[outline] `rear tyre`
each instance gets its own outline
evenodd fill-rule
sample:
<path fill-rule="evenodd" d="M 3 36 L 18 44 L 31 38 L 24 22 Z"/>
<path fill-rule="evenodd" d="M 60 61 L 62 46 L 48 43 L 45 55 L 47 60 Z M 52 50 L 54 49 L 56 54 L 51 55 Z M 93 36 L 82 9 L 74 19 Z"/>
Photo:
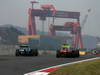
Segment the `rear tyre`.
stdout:
<path fill-rule="evenodd" d="M 32 49 L 32 56 L 38 56 L 38 54 L 39 54 L 37 49 Z"/>
<path fill-rule="evenodd" d="M 79 57 L 80 55 L 79 54 L 79 50 L 77 50 L 73 52 L 72 57 Z"/>
<path fill-rule="evenodd" d="M 35 51 L 35 56 L 39 56 L 37 55 L 39 54 L 37 48 Z"/>
<path fill-rule="evenodd" d="M 16 49 L 16 53 L 15 54 L 16 56 L 20 56 L 19 49 Z"/>
<path fill-rule="evenodd" d="M 76 50 L 75 53 L 75 57 L 79 57 L 80 56 L 79 51 L 80 50 Z"/>

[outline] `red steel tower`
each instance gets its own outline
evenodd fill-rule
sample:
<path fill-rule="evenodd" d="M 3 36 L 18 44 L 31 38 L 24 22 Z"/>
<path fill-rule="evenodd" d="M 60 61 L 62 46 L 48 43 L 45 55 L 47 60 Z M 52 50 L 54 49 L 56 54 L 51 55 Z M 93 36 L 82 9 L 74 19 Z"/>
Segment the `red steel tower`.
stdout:
<path fill-rule="evenodd" d="M 34 10 L 34 4 L 39 2 L 34 1 L 31 1 L 32 7 L 33 8 L 29 8 L 29 12 L 28 10 L 29 15 L 28 28 L 28 34 L 31 35 L 36 35 L 37 34 L 36 31 L 36 25 L 35 20 L 35 16 L 32 16 L 32 14 Z"/>

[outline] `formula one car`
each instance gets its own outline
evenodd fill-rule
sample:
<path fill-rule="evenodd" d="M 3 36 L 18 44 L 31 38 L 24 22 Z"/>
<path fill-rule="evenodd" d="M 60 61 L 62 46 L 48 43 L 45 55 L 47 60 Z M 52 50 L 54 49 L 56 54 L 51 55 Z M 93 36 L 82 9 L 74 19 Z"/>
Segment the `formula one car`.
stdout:
<path fill-rule="evenodd" d="M 21 48 L 17 49 L 16 48 L 16 52 L 15 55 L 18 56 L 23 55 L 34 56 L 38 56 L 38 50 L 36 49 L 32 49 L 27 45 L 20 45 L 19 47 Z"/>
<path fill-rule="evenodd" d="M 81 55 L 85 55 L 88 54 L 87 49 L 85 48 L 80 48 L 79 51 L 80 56 Z"/>
<path fill-rule="evenodd" d="M 92 49 L 92 54 L 96 55 L 100 55 L 100 48 L 94 48 L 96 49 Z"/>
<path fill-rule="evenodd" d="M 78 49 L 72 48 L 67 49 L 69 48 L 59 48 L 61 49 L 57 50 L 56 55 L 57 58 L 64 57 L 79 57 L 80 56 L 79 51 Z"/>

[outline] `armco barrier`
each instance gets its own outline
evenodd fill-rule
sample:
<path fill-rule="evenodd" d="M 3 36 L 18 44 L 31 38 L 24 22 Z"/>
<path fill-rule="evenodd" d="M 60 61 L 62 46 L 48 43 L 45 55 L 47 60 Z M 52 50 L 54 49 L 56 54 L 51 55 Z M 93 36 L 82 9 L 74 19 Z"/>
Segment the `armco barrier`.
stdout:
<path fill-rule="evenodd" d="M 14 55 L 15 54 L 16 46 L 14 45 L 0 45 L 0 55 Z"/>

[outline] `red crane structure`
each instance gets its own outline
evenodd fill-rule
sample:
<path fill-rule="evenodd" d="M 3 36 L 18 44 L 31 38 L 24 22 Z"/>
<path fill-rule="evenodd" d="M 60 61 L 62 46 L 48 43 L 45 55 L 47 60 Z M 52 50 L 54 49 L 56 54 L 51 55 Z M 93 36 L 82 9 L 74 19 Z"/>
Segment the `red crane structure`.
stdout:
<path fill-rule="evenodd" d="M 72 33 L 72 38 L 70 39 L 74 42 L 72 44 L 73 48 L 77 48 L 80 44 L 80 48 L 83 48 L 83 44 L 81 34 L 81 28 L 79 22 L 65 22 L 65 24 L 63 25 L 52 25 L 49 27 L 50 31 L 50 33 L 53 37 L 54 36 L 56 35 L 56 31 L 70 31 L 71 35 Z"/>
<path fill-rule="evenodd" d="M 35 17 L 40 17 L 40 20 L 43 21 L 43 25 L 45 20 L 46 22 L 46 17 L 52 17 L 53 21 L 51 25 L 50 24 L 49 29 L 50 33 L 49 31 L 50 34 L 48 35 L 55 36 L 56 36 L 56 31 L 70 31 L 73 36 L 72 37 L 73 44 L 71 45 L 75 48 L 79 48 L 77 47 L 82 48 L 83 48 L 83 44 L 81 32 L 80 19 L 80 12 L 76 12 L 66 11 L 60 11 L 56 10 L 54 6 L 52 5 L 42 5 L 41 8 L 43 9 L 33 9 L 33 4 L 38 2 L 32 2 L 32 8 L 29 8 L 29 25 L 28 26 L 29 30 L 29 34 L 32 35 L 36 35 L 37 34 L 36 29 Z M 64 19 L 68 18 L 72 19 L 76 19 L 76 22 L 65 22 L 65 24 L 58 26 L 60 25 L 56 25 L 54 24 L 55 18 L 66 18 Z"/>

